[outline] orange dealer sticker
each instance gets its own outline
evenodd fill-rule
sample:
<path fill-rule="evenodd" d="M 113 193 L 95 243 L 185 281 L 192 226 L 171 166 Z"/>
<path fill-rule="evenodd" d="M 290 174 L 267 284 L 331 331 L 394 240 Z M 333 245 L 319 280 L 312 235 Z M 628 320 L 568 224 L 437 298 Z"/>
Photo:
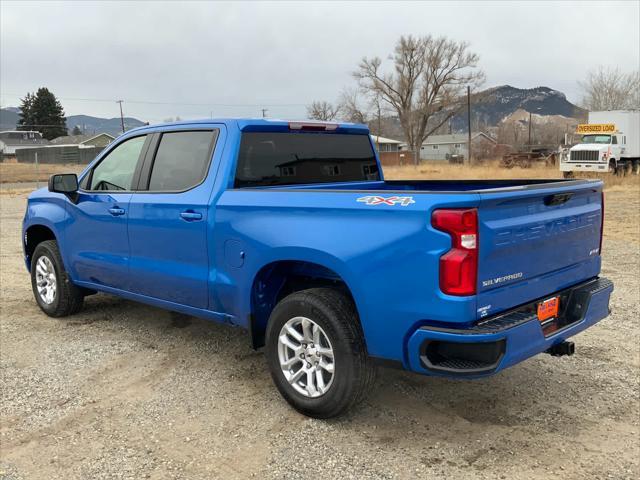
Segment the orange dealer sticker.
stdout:
<path fill-rule="evenodd" d="M 537 311 L 537 316 L 540 322 L 544 321 L 551 318 L 557 317 L 559 309 L 559 297 L 553 297 L 542 302 L 538 304 Z"/>

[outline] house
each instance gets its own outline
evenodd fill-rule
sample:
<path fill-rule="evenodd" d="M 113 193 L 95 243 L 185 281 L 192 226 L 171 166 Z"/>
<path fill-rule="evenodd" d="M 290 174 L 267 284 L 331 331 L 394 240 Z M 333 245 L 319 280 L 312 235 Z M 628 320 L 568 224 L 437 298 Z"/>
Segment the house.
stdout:
<path fill-rule="evenodd" d="M 88 134 L 64 136 L 59 137 L 51 141 L 51 145 L 76 145 L 80 148 L 97 147 L 103 148 L 116 138 L 107 133 L 100 133 L 98 134 Z"/>
<path fill-rule="evenodd" d="M 372 140 L 379 152 L 396 152 L 400 150 L 400 146 L 402 142 L 395 140 L 375 135 L 371 135 Z"/>
<path fill-rule="evenodd" d="M 402 142 L 400 141 L 374 135 L 371 136 L 374 145 L 378 151 L 378 155 L 381 163 L 386 166 L 393 165 L 401 165 L 408 160 L 408 153 L 402 150 Z"/>
<path fill-rule="evenodd" d="M 340 178 L 357 178 L 363 175 L 366 177 L 377 174 L 378 168 L 376 164 L 365 161 L 361 162 L 355 162 L 345 158 L 325 159 L 321 163 L 316 159 L 308 159 L 302 158 L 291 161 L 282 163 L 276 166 L 279 171 L 279 176 L 284 177 L 289 177 L 297 183 L 304 183 L 305 181 L 325 177 L 327 182 L 334 181 L 344 181 Z"/>
<path fill-rule="evenodd" d="M 449 134 L 447 135 L 431 135 L 423 142 L 420 153 L 420 159 L 423 161 L 448 161 L 458 159 L 468 159 L 468 134 Z M 471 134 L 472 152 L 473 159 L 487 158 L 492 150 L 497 145 L 497 141 L 483 132 L 476 132 Z"/>
<path fill-rule="evenodd" d="M 11 130 L 0 132 L 0 157 L 15 156 L 16 152 L 16 149 L 40 146 L 49 144 L 49 141 L 43 138 L 41 133 L 37 131 L 26 131 Z"/>

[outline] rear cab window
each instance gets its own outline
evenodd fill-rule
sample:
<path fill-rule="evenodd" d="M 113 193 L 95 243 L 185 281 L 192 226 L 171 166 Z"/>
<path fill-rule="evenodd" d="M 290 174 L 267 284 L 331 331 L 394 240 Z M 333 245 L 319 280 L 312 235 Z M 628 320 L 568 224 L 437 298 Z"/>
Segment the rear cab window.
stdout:
<path fill-rule="evenodd" d="M 376 181 L 380 179 L 376 158 L 368 135 L 330 133 L 252 132 L 244 132 L 242 135 L 234 184 L 234 188 L 287 185 L 345 182 Z"/>

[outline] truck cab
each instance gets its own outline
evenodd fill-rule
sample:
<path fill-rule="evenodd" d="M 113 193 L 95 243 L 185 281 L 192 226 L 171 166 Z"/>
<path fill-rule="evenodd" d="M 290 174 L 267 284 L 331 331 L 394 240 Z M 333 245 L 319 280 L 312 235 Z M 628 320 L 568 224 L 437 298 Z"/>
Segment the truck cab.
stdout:
<path fill-rule="evenodd" d="M 616 173 L 618 166 L 617 161 L 620 159 L 625 147 L 625 135 L 619 132 L 614 133 L 591 133 L 583 135 L 579 143 L 570 149 L 568 159 L 561 163 L 561 171 L 598 171 L 603 172 Z"/>

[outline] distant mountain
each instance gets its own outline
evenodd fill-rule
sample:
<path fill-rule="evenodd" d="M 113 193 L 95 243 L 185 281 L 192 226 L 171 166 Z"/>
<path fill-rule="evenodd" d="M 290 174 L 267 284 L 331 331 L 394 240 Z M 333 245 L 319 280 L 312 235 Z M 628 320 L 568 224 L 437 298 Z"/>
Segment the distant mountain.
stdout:
<path fill-rule="evenodd" d="M 122 133 L 121 125 L 121 121 L 119 117 L 108 119 L 84 115 L 71 115 L 66 117 L 67 130 L 71 131 L 75 126 L 79 127 L 81 131 L 88 134 L 99 133 L 107 133 L 116 136 Z M 19 118 L 19 109 L 15 107 L 0 108 L 0 130 L 15 130 Z M 124 121 L 126 130 L 128 130 L 145 125 L 145 123 L 135 118 L 125 116 Z"/>
<path fill-rule="evenodd" d="M 541 116 L 560 116 L 574 118 L 579 118 L 586 115 L 586 111 L 568 101 L 563 93 L 547 87 L 538 87 L 531 89 L 521 89 L 507 85 L 487 89 L 472 96 L 472 122 L 483 124 L 490 126 L 495 126 L 503 120 L 518 110 L 523 110 Z M 466 112 L 462 115 L 458 115 L 455 120 L 454 128 L 463 128 L 466 121 Z"/>
<path fill-rule="evenodd" d="M 507 85 L 488 89 L 472 95 L 471 102 L 471 122 L 473 131 L 482 130 L 490 131 L 506 118 L 511 120 L 524 114 L 528 118 L 528 111 L 540 118 L 553 118 L 557 120 L 562 117 L 577 119 L 586 119 L 586 111 L 568 101 L 563 93 L 547 87 L 539 87 L 531 89 L 521 89 Z M 448 123 L 442 127 L 440 133 L 448 133 L 450 128 L 452 133 L 461 133 L 467 131 L 467 113 L 466 106 L 451 119 L 450 126 Z M 393 138 L 400 139 L 404 138 L 403 132 L 397 117 L 383 118 L 382 129 L 382 135 Z M 372 128 L 375 128 L 375 124 L 371 124 Z"/>
<path fill-rule="evenodd" d="M 16 126 L 19 119 L 19 109 L 12 107 L 0 109 L 0 131 L 7 130 L 15 130 Z"/>
<path fill-rule="evenodd" d="M 121 120 L 119 117 L 108 119 L 84 115 L 72 115 L 66 117 L 67 128 L 71 131 L 76 125 L 82 131 L 87 134 L 96 133 L 107 133 L 116 136 L 122 133 Z M 124 117 L 125 130 L 130 130 L 144 125 L 146 123 L 131 117 Z"/>

